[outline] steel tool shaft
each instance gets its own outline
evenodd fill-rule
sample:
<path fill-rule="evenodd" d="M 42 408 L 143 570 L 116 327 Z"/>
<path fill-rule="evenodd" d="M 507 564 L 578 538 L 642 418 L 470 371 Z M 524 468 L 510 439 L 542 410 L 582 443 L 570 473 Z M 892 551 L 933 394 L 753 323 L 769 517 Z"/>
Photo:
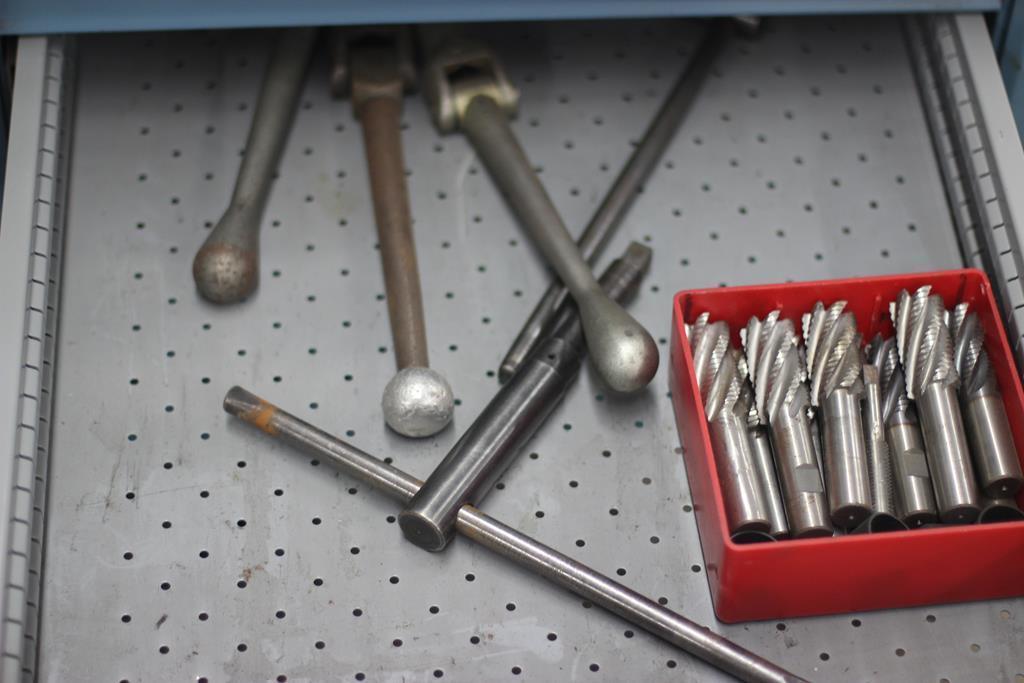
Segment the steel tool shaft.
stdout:
<path fill-rule="evenodd" d="M 871 498 L 873 512 L 865 522 L 868 531 L 874 532 L 882 530 L 906 530 L 908 526 L 902 521 L 895 489 L 891 452 L 886 437 L 883 410 L 883 400 L 879 367 L 865 361 L 862 372 L 864 389 L 863 414 L 864 436 L 868 458 Z"/>
<path fill-rule="evenodd" d="M 635 392 L 646 386 L 657 371 L 659 356 L 657 346 L 648 331 L 604 293 L 565 227 L 559 214 L 509 125 L 508 114 L 515 109 L 515 91 L 496 75 L 501 72 L 492 53 L 462 42 L 450 42 L 433 59 L 429 68 L 428 91 L 439 127 L 444 131 L 456 126 L 463 130 L 519 220 L 571 293 L 578 309 L 592 362 L 608 386 L 617 392 Z"/>
<path fill-rule="evenodd" d="M 757 410 L 754 392 L 745 355 L 741 355 L 738 361 L 739 372 L 744 377 L 740 400 L 746 409 L 747 428 L 752 452 L 762 488 L 770 522 L 770 535 L 777 540 L 789 536 L 789 528 L 775 464 L 775 458 L 768 429 L 761 422 Z M 745 334 L 745 330 L 741 330 L 741 335 Z"/>
<path fill-rule="evenodd" d="M 530 571 L 624 618 L 638 627 L 742 680 L 754 682 L 792 683 L 804 680 L 795 675 L 584 565 L 492 518 L 468 504 L 458 511 L 456 528 L 459 533 Z M 419 480 L 390 465 L 264 401 L 240 387 L 233 387 L 224 399 L 224 410 L 294 447 L 313 453 L 330 462 L 341 471 L 403 503 L 409 502 L 422 485 Z"/>
<path fill-rule="evenodd" d="M 883 338 L 877 334 L 869 346 L 868 353 L 870 362 L 879 369 L 879 379 L 882 398 L 882 414 L 893 467 L 894 485 L 901 520 L 911 528 L 938 522 L 932 482 L 924 450 L 924 445 L 915 408 L 906 395 L 903 371 L 899 363 L 895 337 Z"/>
<path fill-rule="evenodd" d="M 1000 522 L 1017 521 L 1024 520 L 1024 513 L 1013 498 L 992 498 L 982 495 L 980 498 L 981 511 L 977 520 L 979 524 L 984 524 Z"/>
<path fill-rule="evenodd" d="M 965 430 L 957 397 L 958 376 L 954 364 L 952 338 L 945 321 L 945 307 L 941 296 L 931 294 L 931 286 L 923 286 L 912 295 L 903 289 L 891 307 L 900 359 L 904 371 L 908 398 L 916 400 L 921 422 L 926 454 L 934 486 L 940 520 L 946 523 L 970 523 L 976 520 L 980 511 L 975 477 L 968 450 Z"/>
<path fill-rule="evenodd" d="M 694 369 L 703 402 L 712 442 L 714 459 L 722 494 L 730 535 L 747 532 L 770 532 L 771 520 L 756 460 L 752 449 L 747 426 L 750 408 L 742 399 L 746 377 L 739 363 L 740 353 L 731 346 L 729 326 L 723 321 L 709 322 L 709 315 L 703 312 L 687 330 L 694 362 Z"/>
<path fill-rule="evenodd" d="M 959 395 L 969 442 L 981 488 L 986 496 L 994 498 L 1012 498 L 1020 489 L 1024 479 L 998 382 L 985 349 L 985 332 L 980 323 L 977 314 L 968 312 L 968 303 L 960 303 L 949 315 L 950 331 L 954 339 L 954 362 L 961 381 Z"/>
<path fill-rule="evenodd" d="M 777 469 L 791 534 L 795 538 L 831 536 L 833 531 L 828 512 L 809 413 L 810 406 L 804 363 L 799 353 L 797 336 L 792 321 L 779 318 L 780 312 L 774 311 L 762 320 L 751 318 L 743 334 L 747 365 L 755 392 L 755 407 L 761 424 L 769 426 L 774 444 Z"/>
<path fill-rule="evenodd" d="M 696 97 L 724 41 L 725 32 L 720 22 L 713 22 L 708 26 L 696 51 L 664 101 L 588 224 L 577 240 L 578 249 L 591 267 L 595 265 L 605 246 L 614 234 L 643 184 L 656 166 L 664 151 L 668 147 Z M 561 281 L 555 280 L 548 288 L 532 312 L 507 353 L 499 368 L 499 380 L 506 381 L 514 373 L 541 338 L 556 310 L 570 294 Z"/>
<path fill-rule="evenodd" d="M 361 122 L 386 290 L 393 343 L 399 372 L 386 385 L 381 402 L 386 423 L 398 433 L 412 437 L 431 436 L 447 426 L 454 412 L 454 397 L 451 387 L 442 375 L 429 367 L 426 330 L 401 140 L 400 121 L 405 80 L 411 70 L 401 63 L 401 55 L 408 53 L 398 45 L 408 35 L 396 29 L 367 34 L 335 33 L 335 40 L 347 42 L 347 50 L 335 50 L 348 58 L 348 76 L 355 115 Z"/>
<path fill-rule="evenodd" d="M 574 307 L 569 303 L 561 309 L 553 334 L 538 347 L 511 381 L 501 386 L 497 393 L 426 481 L 399 516 L 399 523 L 406 538 L 420 547 L 435 552 L 443 549 L 451 539 L 457 514 L 463 504 L 479 504 L 510 464 L 525 443 L 538 429 L 561 400 L 578 373 L 585 351 L 581 326 Z M 635 292 L 650 263 L 651 249 L 634 242 L 630 244 L 623 256 L 612 263 L 601 277 L 601 282 L 611 298 L 623 301 Z"/>
<path fill-rule="evenodd" d="M 803 319 L 804 337 L 810 382 L 811 405 L 820 410 L 819 421 L 822 433 L 822 457 L 824 465 L 826 488 L 832 522 L 836 526 L 849 529 L 856 527 L 872 513 L 872 506 L 868 458 L 864 437 L 860 401 L 864 391 L 860 350 L 860 337 L 853 314 L 844 310 L 846 301 L 839 301 L 826 308 L 820 301 Z"/>
<path fill-rule="evenodd" d="M 214 303 L 225 304 L 235 303 L 249 296 L 257 287 L 259 276 L 259 230 L 274 174 L 286 141 L 316 37 L 316 28 L 292 28 L 283 30 L 267 68 L 230 204 L 197 253 L 193 262 L 193 276 L 200 294 Z"/>

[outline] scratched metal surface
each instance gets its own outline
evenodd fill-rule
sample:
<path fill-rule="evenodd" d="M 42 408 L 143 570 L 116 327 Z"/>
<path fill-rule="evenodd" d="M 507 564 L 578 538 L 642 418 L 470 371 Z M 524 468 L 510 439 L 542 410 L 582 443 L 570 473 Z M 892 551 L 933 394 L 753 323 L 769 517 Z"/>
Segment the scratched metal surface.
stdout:
<path fill-rule="evenodd" d="M 190 259 L 227 201 L 272 34 L 253 32 L 91 36 L 81 39 L 50 481 L 40 673 L 45 681 L 278 680 L 717 680 L 713 669 L 460 540 L 442 555 L 428 555 L 401 540 L 390 502 L 229 420 L 219 407 L 226 389 L 238 383 L 422 477 L 430 471 L 495 390 L 494 368 L 546 281 L 545 271 L 463 139 L 437 136 L 419 97 L 407 98 L 405 141 L 433 364 L 450 378 L 460 402 L 453 427 L 431 441 L 405 441 L 386 432 L 378 411 L 379 394 L 394 368 L 359 130 L 348 103 L 328 98 L 324 55 L 316 59 L 266 213 L 260 291 L 244 305 L 221 310 L 198 299 L 190 276 Z M 962 265 L 897 19 L 773 19 L 759 41 L 730 43 L 697 104 L 607 253 L 610 258 L 634 238 L 655 248 L 654 265 L 632 310 L 662 340 L 663 367 L 648 393 L 631 400 L 612 400 L 587 371 L 483 508 L 802 675 L 815 680 L 1022 680 L 1021 600 L 727 626 L 714 619 L 667 390 L 667 347 L 671 293 L 691 287 L 909 271 Z M 516 130 L 572 230 L 583 226 L 694 44 L 693 24 L 663 21 L 492 26 L 485 29 L 524 96 Z"/>

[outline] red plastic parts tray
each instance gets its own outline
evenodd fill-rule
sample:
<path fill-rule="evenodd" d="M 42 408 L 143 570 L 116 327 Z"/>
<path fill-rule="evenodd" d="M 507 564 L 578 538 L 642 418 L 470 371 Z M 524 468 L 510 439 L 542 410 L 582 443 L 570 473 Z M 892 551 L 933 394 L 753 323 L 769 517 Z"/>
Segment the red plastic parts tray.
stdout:
<path fill-rule="evenodd" d="M 729 623 L 1007 597 L 1024 594 L 1024 522 L 949 527 L 889 533 L 739 545 L 728 539 L 726 519 L 705 415 L 693 371 L 693 360 L 683 326 L 707 310 L 711 320 L 729 323 L 734 344 L 739 345 L 739 333 L 751 316 L 763 316 L 778 307 L 799 326 L 800 316 L 820 300 L 827 304 L 846 299 L 866 342 L 878 332 L 893 334 L 888 307 L 902 288 L 911 291 L 929 283 L 950 308 L 964 300 L 977 312 L 986 332 L 986 348 L 1000 385 L 1019 456 L 1024 439 L 1024 397 L 987 276 L 979 270 L 964 270 L 788 284 L 681 291 L 674 299 L 671 384 L 674 408 L 715 611 L 721 621 Z"/>

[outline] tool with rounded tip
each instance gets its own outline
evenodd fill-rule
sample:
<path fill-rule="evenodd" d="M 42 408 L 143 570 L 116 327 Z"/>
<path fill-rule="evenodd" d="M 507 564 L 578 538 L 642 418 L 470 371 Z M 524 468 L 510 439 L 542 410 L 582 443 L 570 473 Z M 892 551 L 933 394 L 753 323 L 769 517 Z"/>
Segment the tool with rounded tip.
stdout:
<path fill-rule="evenodd" d="M 780 319 L 780 311 L 773 311 L 762 320 L 751 318 L 742 335 L 747 364 L 754 390 L 754 404 L 761 423 L 770 427 L 775 453 L 775 460 L 792 538 L 832 536 L 833 532 L 813 438 L 805 367 L 798 348 L 798 340 L 792 320 Z"/>
<path fill-rule="evenodd" d="M 904 373 L 908 397 L 916 402 L 921 421 L 926 454 L 934 487 L 940 520 L 945 523 L 970 523 L 975 521 L 980 511 L 976 483 L 957 397 L 958 374 L 954 365 L 952 338 L 945 321 L 945 307 L 941 296 L 931 294 L 931 286 L 923 286 L 912 295 L 903 289 L 889 308 L 895 327 L 898 353 Z"/>
<path fill-rule="evenodd" d="M 582 329 L 575 307 L 568 301 L 559 312 L 553 332 L 534 352 L 516 375 L 509 382 L 502 385 L 493 398 L 433 472 L 399 516 L 399 524 L 408 541 L 434 553 L 443 549 L 451 539 L 459 508 L 466 503 L 478 504 L 513 461 L 516 455 L 559 403 L 577 374 L 585 352 Z M 634 242 L 629 245 L 621 258 L 614 261 L 601 276 L 601 283 L 612 298 L 623 302 L 635 292 L 650 263 L 651 252 L 649 248 Z"/>
<path fill-rule="evenodd" d="M 992 498 L 982 495 L 980 499 L 981 511 L 978 518 L 977 523 L 982 524 L 1001 522 L 1024 521 L 1024 513 L 1013 498 Z"/>
<path fill-rule="evenodd" d="M 954 363 L 960 378 L 959 396 L 969 444 L 981 488 L 985 495 L 995 498 L 1013 498 L 1021 488 L 1024 478 L 999 386 L 985 349 L 985 333 L 976 314 L 968 312 L 968 303 L 960 303 L 949 313 L 948 320 L 954 347 Z"/>
<path fill-rule="evenodd" d="M 877 334 L 867 349 L 869 363 L 878 368 L 882 415 L 893 468 L 893 480 L 900 517 L 911 529 L 938 522 L 932 483 L 915 406 L 906 395 L 903 371 L 899 363 L 895 337 L 883 338 Z"/>
<path fill-rule="evenodd" d="M 657 165 L 664 151 L 668 147 L 695 99 L 725 41 L 724 20 L 716 20 L 708 25 L 699 45 L 615 180 L 598 208 L 576 242 L 579 250 L 590 266 L 594 266 L 605 246 L 614 234 L 643 184 Z M 554 280 L 530 315 L 499 366 L 499 379 L 504 382 L 513 374 L 541 338 L 556 310 L 570 294 L 560 280 Z"/>
<path fill-rule="evenodd" d="M 756 409 L 753 389 L 745 356 L 741 355 L 737 363 L 739 372 L 744 378 L 741 390 L 740 401 L 746 410 L 748 437 L 768 511 L 770 523 L 770 535 L 777 539 L 789 537 L 789 527 L 778 479 L 770 436 L 767 428 L 762 425 Z"/>
<path fill-rule="evenodd" d="M 743 681 L 754 683 L 799 683 L 802 679 L 725 638 L 544 544 L 487 515 L 470 505 L 464 505 L 458 511 L 455 528 L 460 534 L 530 572 L 606 609 L 672 645 Z M 419 480 L 346 442 L 313 426 L 236 386 L 226 394 L 223 405 L 225 411 L 293 447 L 313 454 L 332 464 L 339 470 L 402 503 L 409 501 L 423 485 Z"/>
<path fill-rule="evenodd" d="M 246 144 L 245 151 L 228 208 L 206 239 L 193 261 L 193 276 L 200 294 L 209 301 L 220 304 L 238 303 L 256 290 L 259 278 L 259 231 L 271 184 L 286 141 L 316 37 L 316 28 L 289 28 L 282 31 L 267 69 Z"/>
<path fill-rule="evenodd" d="M 454 394 L 449 384 L 441 374 L 429 367 L 426 331 L 400 130 L 403 91 L 412 85 L 412 67 L 409 61 L 409 32 L 400 28 L 338 29 L 333 33 L 332 44 L 335 57 L 347 60 L 347 68 L 334 68 L 332 87 L 337 95 L 347 85 L 351 95 L 355 115 L 361 123 L 385 282 L 386 297 L 398 372 L 385 386 L 381 403 L 385 421 L 395 432 L 410 437 L 432 436 L 447 426 L 454 413 Z"/>
<path fill-rule="evenodd" d="M 693 357 L 695 375 L 704 405 L 730 535 L 745 532 L 770 532 L 771 519 L 748 435 L 747 424 L 749 406 L 740 400 L 745 380 L 738 367 L 740 352 L 731 346 L 729 326 L 721 320 L 710 324 L 708 313 L 702 313 L 687 331 Z"/>
<path fill-rule="evenodd" d="M 855 528 L 873 512 L 869 473 L 868 454 L 865 443 L 860 403 L 864 391 L 860 350 L 860 337 L 853 314 L 845 310 L 846 301 L 838 301 L 827 308 L 819 301 L 810 313 L 803 315 L 804 340 L 810 381 L 810 398 L 812 406 L 819 409 L 822 435 L 822 457 L 831 518 L 834 525 L 846 529 Z"/>
<path fill-rule="evenodd" d="M 428 67 L 425 87 L 435 121 L 443 133 L 460 128 L 470 141 L 513 211 L 568 289 L 577 305 L 590 355 L 598 373 L 611 389 L 620 392 L 635 392 L 646 386 L 657 371 L 659 360 L 657 345 L 644 327 L 604 293 L 577 248 L 510 126 L 508 118 L 515 111 L 518 95 L 509 83 L 491 50 L 467 41 L 454 40 L 446 43 L 434 55 Z"/>

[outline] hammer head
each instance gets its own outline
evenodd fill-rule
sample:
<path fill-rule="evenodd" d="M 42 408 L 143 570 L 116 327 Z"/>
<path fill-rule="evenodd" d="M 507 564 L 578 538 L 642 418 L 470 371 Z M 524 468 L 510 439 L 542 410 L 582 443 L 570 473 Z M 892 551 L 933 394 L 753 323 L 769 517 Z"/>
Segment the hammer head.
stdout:
<path fill-rule="evenodd" d="M 415 87 L 416 73 L 413 57 L 412 38 L 410 28 L 403 26 L 369 26 L 365 27 L 335 27 L 329 31 L 329 41 L 331 54 L 330 89 L 333 96 L 339 98 L 349 96 L 352 85 L 352 59 L 361 48 L 387 49 L 394 54 L 403 90 L 410 91 Z"/>
<path fill-rule="evenodd" d="M 423 89 L 435 123 L 441 132 L 450 132 L 456 129 L 468 103 L 479 94 L 489 96 L 510 116 L 514 116 L 517 108 L 519 93 L 510 83 L 494 52 L 481 43 L 464 38 L 455 37 L 441 42 L 430 56 L 424 74 Z"/>

